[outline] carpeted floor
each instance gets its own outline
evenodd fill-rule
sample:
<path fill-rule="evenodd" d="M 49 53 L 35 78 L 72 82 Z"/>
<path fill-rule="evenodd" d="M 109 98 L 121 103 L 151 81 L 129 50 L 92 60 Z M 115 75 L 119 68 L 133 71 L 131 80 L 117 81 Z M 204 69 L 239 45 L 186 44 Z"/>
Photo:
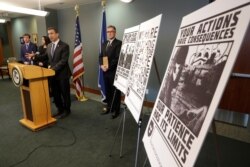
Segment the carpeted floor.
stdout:
<path fill-rule="evenodd" d="M 19 167 L 130 167 L 134 166 L 135 161 L 136 145 L 138 128 L 137 125 L 129 112 L 126 112 L 126 119 L 124 136 L 123 157 L 119 158 L 121 136 L 120 132 L 112 153 L 112 157 L 109 157 L 111 147 L 114 141 L 114 137 L 118 126 L 120 122 L 121 116 L 114 120 L 110 119 L 109 115 L 100 115 L 100 111 L 102 107 L 101 103 L 90 99 L 85 102 L 77 102 L 72 94 L 72 114 L 68 117 L 58 121 L 52 126 L 37 132 L 33 132 L 21 125 L 19 121 L 23 116 L 21 106 L 20 92 L 18 88 L 14 87 L 11 81 L 7 79 L 0 80 L 0 161 L 0 167 L 18 166 Z M 218 136 L 220 148 L 220 167 L 250 167 L 250 162 L 249 156 L 250 154 L 250 144 L 238 141 L 224 137 Z M 217 166 L 214 138 L 212 134 L 208 134 L 200 153 L 195 166 L 200 167 L 210 167 Z M 146 156 L 144 148 L 142 143 L 140 143 L 138 167 L 142 167 Z M 145 116 L 143 120 L 141 134 L 142 136 L 149 116 Z M 56 110 L 52 102 L 52 112 Z M 150 166 L 147 162 L 145 166 Z"/>

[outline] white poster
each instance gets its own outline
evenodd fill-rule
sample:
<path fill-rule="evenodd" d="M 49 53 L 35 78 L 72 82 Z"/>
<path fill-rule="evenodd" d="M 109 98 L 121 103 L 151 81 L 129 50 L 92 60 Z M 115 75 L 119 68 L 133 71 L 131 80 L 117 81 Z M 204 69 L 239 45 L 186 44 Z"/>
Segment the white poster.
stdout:
<path fill-rule="evenodd" d="M 218 0 L 184 17 L 182 21 L 176 41 L 159 93 L 143 138 L 144 145 L 152 167 L 186 167 L 194 166 L 197 157 L 214 115 L 235 61 L 245 34 L 249 24 L 250 14 L 250 4 L 249 0 Z"/>
<path fill-rule="evenodd" d="M 133 55 L 135 49 L 135 45 L 139 29 L 139 25 L 134 27 L 133 27 L 126 29 L 125 29 L 122 42 L 121 52 L 120 52 L 118 64 L 115 77 L 114 84 L 116 87 L 118 89 L 125 94 L 127 89 L 128 81 L 128 77 L 130 72 Z"/>
<path fill-rule="evenodd" d="M 125 102 L 132 114 L 136 121 L 138 122 L 140 117 L 142 105 L 143 105 L 144 97 L 148 81 L 155 50 L 157 40 L 159 32 L 160 24 L 162 15 L 159 15 L 145 22 L 140 24 L 140 28 L 135 46 L 135 48 L 132 63 L 130 72 L 128 80 L 128 86 L 125 98 Z"/>

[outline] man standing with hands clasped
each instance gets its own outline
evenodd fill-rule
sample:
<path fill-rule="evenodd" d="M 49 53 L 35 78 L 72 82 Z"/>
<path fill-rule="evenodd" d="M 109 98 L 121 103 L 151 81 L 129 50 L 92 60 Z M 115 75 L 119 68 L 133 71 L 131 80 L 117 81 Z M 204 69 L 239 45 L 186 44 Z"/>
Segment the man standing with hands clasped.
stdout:
<path fill-rule="evenodd" d="M 120 40 L 116 39 L 116 30 L 115 26 L 111 25 L 107 27 L 107 35 L 108 41 L 105 42 L 101 47 L 101 53 L 99 59 L 99 63 L 104 75 L 105 88 L 106 90 L 107 108 L 105 108 L 101 114 L 105 114 L 112 113 L 111 119 L 112 117 L 112 119 L 116 118 L 119 114 L 120 110 L 120 104 L 121 92 L 117 89 L 113 85 L 114 80 L 120 52 L 122 43 Z"/>
<path fill-rule="evenodd" d="M 56 75 L 51 78 L 51 87 L 54 99 L 55 104 L 57 108 L 57 113 L 53 115 L 54 117 L 63 118 L 67 117 L 71 112 L 70 107 L 71 107 L 70 90 L 70 85 L 69 81 L 71 74 L 71 73 L 68 62 L 69 54 L 69 45 L 63 42 L 59 39 L 59 35 L 57 29 L 53 27 L 49 27 L 51 28 L 48 28 L 48 35 L 51 41 L 47 48 L 47 52 L 49 60 L 49 64 L 48 68 L 55 70 L 55 74 Z"/>

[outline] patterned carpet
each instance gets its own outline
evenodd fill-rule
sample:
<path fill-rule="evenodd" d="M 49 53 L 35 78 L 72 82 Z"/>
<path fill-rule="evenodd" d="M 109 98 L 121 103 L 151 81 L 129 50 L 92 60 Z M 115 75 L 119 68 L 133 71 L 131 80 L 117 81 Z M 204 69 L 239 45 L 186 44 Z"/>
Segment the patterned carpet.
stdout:
<path fill-rule="evenodd" d="M 72 114 L 68 117 L 62 120 L 58 120 L 56 124 L 37 132 L 33 132 L 21 125 L 19 121 L 23 116 L 21 108 L 20 89 L 15 87 L 9 79 L 0 80 L 0 132 L 1 136 L 0 141 L 0 167 L 18 166 L 19 167 L 97 167 L 129 167 L 134 166 L 135 161 L 136 145 L 138 128 L 131 114 L 127 112 L 126 117 L 125 130 L 124 134 L 123 157 L 119 158 L 121 136 L 121 132 L 119 132 L 117 141 L 112 152 L 112 157 L 109 157 L 111 147 L 114 141 L 114 137 L 122 116 L 121 114 L 116 120 L 111 120 L 109 115 L 99 115 L 102 108 L 101 103 L 91 99 L 85 102 L 77 102 L 72 94 Z M 225 137 L 217 136 L 219 147 L 219 163 L 221 167 L 250 167 L 250 162 L 249 156 L 250 154 L 250 144 Z M 217 166 L 218 162 L 217 160 L 215 142 L 213 134 L 209 133 L 197 159 L 195 167 L 210 167 Z M 138 167 L 142 167 L 146 158 L 144 147 L 140 142 Z M 149 116 L 145 116 L 143 120 L 141 134 L 142 136 Z M 52 102 L 52 112 L 56 111 L 54 104 Z M 148 162 L 144 166 L 150 166 Z"/>

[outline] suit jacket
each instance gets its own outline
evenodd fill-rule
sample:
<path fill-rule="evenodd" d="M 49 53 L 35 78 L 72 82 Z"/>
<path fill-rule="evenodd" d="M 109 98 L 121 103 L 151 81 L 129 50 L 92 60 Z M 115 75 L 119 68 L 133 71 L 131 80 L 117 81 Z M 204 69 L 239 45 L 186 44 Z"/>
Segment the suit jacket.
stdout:
<path fill-rule="evenodd" d="M 102 45 L 101 49 L 101 53 L 99 57 L 99 64 L 102 65 L 103 65 L 103 57 L 106 56 L 108 57 L 109 69 L 104 73 L 115 73 L 116 71 L 117 66 L 119 58 L 120 51 L 121 49 L 122 41 L 119 40 L 115 38 L 112 42 L 111 45 L 107 47 L 108 41 L 107 41 Z"/>
<path fill-rule="evenodd" d="M 66 79 L 70 78 L 71 74 L 71 73 L 68 62 L 69 54 L 69 45 L 65 43 L 60 40 L 59 41 L 55 49 L 54 54 L 55 55 L 51 55 L 52 42 L 47 47 L 47 53 L 49 60 L 49 64 L 51 67 L 51 69 L 55 70 L 55 79 Z"/>
<path fill-rule="evenodd" d="M 38 47 L 38 55 L 37 53 L 33 59 L 34 63 L 34 65 L 39 65 L 39 62 L 42 62 L 43 63 L 43 67 L 47 68 L 48 66 L 48 61 L 47 48 L 43 48 L 45 47 L 42 45 Z"/>
<path fill-rule="evenodd" d="M 31 52 L 36 53 L 37 52 L 37 48 L 36 44 L 32 43 L 33 42 L 30 42 L 28 48 L 29 49 L 26 49 L 26 45 L 25 44 L 21 45 L 21 51 L 20 58 L 22 62 L 30 62 L 30 60 L 25 57 L 26 53 L 33 53 Z"/>

